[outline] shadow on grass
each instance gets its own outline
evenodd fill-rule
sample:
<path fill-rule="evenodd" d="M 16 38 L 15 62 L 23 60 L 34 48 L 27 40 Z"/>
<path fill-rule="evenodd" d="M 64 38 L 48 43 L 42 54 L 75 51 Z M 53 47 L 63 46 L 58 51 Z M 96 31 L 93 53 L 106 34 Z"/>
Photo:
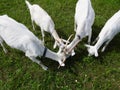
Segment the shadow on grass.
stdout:
<path fill-rule="evenodd" d="M 85 63 L 87 63 L 83 61 L 84 59 L 84 58 L 88 57 L 87 55 L 88 53 L 86 48 L 81 45 L 83 45 L 85 44 L 83 40 L 82 42 L 79 43 L 82 43 L 78 46 L 80 47 L 77 47 L 76 54 L 75 56 L 71 57 L 68 58 L 65 63 L 65 67 L 60 67 L 60 69 L 57 69 L 58 65 L 58 63 L 50 60 L 48 63 L 46 63 L 49 68 L 49 70 L 57 72 L 61 72 L 68 71 L 73 74 L 77 76 L 79 71 L 79 65 L 83 65 L 83 67 L 85 67 Z M 103 52 L 100 52 L 101 48 L 99 51 L 99 57 L 95 58 L 96 57 L 92 56 L 93 61 L 91 59 L 90 62 L 87 64 L 94 62 L 95 61 L 96 63 L 96 61 L 100 64 L 102 64 L 106 61 L 103 61 L 105 56 L 108 55 L 106 54 L 114 50 L 117 52 L 119 52 L 120 50 L 119 46 L 120 40 L 119 42 L 120 35 L 117 35 L 110 43 L 106 49 L 105 52 L 101 53 Z M 101 28 L 97 26 L 94 26 L 93 29 L 93 37 L 91 38 L 96 38 L 99 33 L 97 32 L 100 32 Z M 95 28 L 96 30 L 94 33 Z M 88 59 L 89 61 L 89 58 Z"/>
<path fill-rule="evenodd" d="M 69 57 L 65 62 L 65 67 L 61 67 L 58 69 L 59 64 L 56 62 L 50 59 L 48 59 L 44 58 L 42 62 L 47 66 L 48 66 L 48 70 L 56 72 L 61 72 L 68 71 L 68 72 L 77 76 L 78 76 L 79 69 L 78 65 L 80 64 L 78 63 L 82 63 L 82 61 L 84 58 L 85 57 L 88 55 L 86 53 L 88 52 L 83 49 L 78 48 L 80 49 L 78 50 L 76 50 L 76 55 L 72 57 Z"/>

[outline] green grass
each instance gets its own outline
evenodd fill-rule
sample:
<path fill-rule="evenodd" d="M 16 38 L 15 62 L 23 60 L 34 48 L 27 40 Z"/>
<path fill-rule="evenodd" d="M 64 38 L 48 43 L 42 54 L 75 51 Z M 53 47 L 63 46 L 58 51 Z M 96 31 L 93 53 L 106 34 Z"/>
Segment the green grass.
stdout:
<path fill-rule="evenodd" d="M 3 51 L 1 46 L 0 49 L 0 90 L 120 90 L 120 42 L 119 37 L 120 39 L 120 34 L 118 34 L 111 42 L 104 53 L 99 53 L 99 57 L 98 58 L 92 57 L 88 57 L 87 54 L 88 54 L 86 49 L 84 45 L 88 39 L 84 39 L 77 47 L 75 56 L 70 58 L 66 61 L 66 66 L 59 69 L 57 69 L 58 65 L 58 63 L 49 59 L 44 58 L 43 63 L 49 67 L 48 71 L 44 71 L 40 66 L 35 63 L 34 63 L 26 57 L 25 57 L 23 52 L 13 49 L 12 49 L 5 44 L 6 48 L 8 49 L 8 53 L 6 55 Z M 75 10 L 74 10 L 77 0 L 28 0 L 32 3 L 36 3 L 40 5 L 47 11 L 52 18 L 54 20 L 57 32 L 59 33 L 61 37 L 67 39 L 69 35 L 74 34 L 76 33 L 73 31 L 74 27 L 74 14 Z M 20 22 L 26 25 L 33 33 L 40 38 L 41 37 L 41 33 L 39 29 L 40 28 L 36 26 L 36 32 L 32 30 L 32 27 L 29 12 L 24 2 L 24 0 L 0 0 L 0 15 L 7 14 L 11 17 Z M 120 9 L 120 0 L 92 0 L 92 4 L 94 8 L 96 15 L 95 24 L 94 22 L 93 29 L 93 33 L 92 40 L 94 40 L 99 33 L 101 29 L 104 25 L 107 20 L 116 12 Z M 50 38 L 50 35 L 46 33 L 46 44 L 47 47 L 54 51 L 57 51 L 52 49 L 53 42 Z M 52 42 L 47 42 L 49 40 Z"/>

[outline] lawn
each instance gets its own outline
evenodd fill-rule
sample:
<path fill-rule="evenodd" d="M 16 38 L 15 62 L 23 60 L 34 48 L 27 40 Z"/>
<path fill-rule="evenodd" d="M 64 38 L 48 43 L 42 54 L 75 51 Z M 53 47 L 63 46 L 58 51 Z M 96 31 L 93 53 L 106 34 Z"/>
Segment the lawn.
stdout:
<path fill-rule="evenodd" d="M 76 54 L 74 57 L 70 57 L 66 62 L 66 66 L 59 69 L 57 69 L 58 65 L 58 63 L 52 60 L 45 58 L 43 59 L 43 63 L 50 68 L 46 71 L 45 71 L 38 65 L 30 60 L 26 57 L 25 57 L 24 53 L 18 50 L 10 48 L 4 43 L 5 47 L 7 48 L 8 52 L 7 54 L 4 53 L 1 46 L 0 47 L 0 90 L 120 90 L 120 42 L 119 37 L 120 39 L 120 34 L 118 34 L 110 43 L 104 53 L 99 52 L 99 56 L 98 58 L 92 57 L 88 57 L 87 49 L 83 46 L 87 42 L 87 38 L 83 39 L 83 41 L 79 43 L 76 49 L 75 48 Z M 72 33 L 75 34 L 74 29 L 74 17 L 75 7 L 77 0 L 29 0 L 32 4 L 35 3 L 39 4 L 39 5 L 47 11 L 52 18 L 55 24 L 55 27 L 57 31 L 62 38 L 67 39 Z M 27 26 L 35 35 L 41 39 L 41 34 L 40 30 L 38 26 L 35 26 L 36 30 L 35 32 L 32 28 L 31 21 L 29 12 L 25 4 L 25 0 L 0 0 L 0 15 L 6 14 Z M 115 13 L 120 9 L 120 0 L 91 0 L 94 9 L 96 14 L 95 21 L 93 27 L 93 32 L 92 41 L 96 38 L 102 28 L 107 20 Z M 57 50 L 52 49 L 54 41 L 48 33 L 46 33 L 45 42 L 46 40 L 45 46 L 56 52 Z"/>

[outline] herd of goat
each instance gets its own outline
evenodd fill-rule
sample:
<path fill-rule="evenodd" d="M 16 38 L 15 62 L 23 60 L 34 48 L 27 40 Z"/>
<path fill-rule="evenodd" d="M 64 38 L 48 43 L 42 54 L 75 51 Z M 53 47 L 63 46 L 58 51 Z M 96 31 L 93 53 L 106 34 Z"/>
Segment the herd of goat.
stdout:
<path fill-rule="evenodd" d="M 102 29 L 100 33 L 93 43 L 96 45 L 92 46 L 90 45 L 91 41 L 92 31 L 92 26 L 94 22 L 95 16 L 95 14 L 91 4 L 91 1 L 89 0 L 78 0 L 77 4 L 76 5 L 74 20 L 74 30 L 76 33 L 74 39 L 70 43 L 69 40 L 72 36 L 71 34 L 69 38 L 67 40 L 60 38 L 55 29 L 55 26 L 53 21 L 46 11 L 39 6 L 40 5 L 35 4 L 31 5 L 27 0 L 25 2 L 30 12 L 31 19 L 33 28 L 35 31 L 34 24 L 34 23 L 40 27 L 42 35 L 42 41 L 37 38 L 26 26 L 18 22 L 10 17 L 6 15 L 4 15 L 0 16 L 0 43 L 5 53 L 7 53 L 7 51 L 3 44 L 3 42 L 4 40 L 6 44 L 12 48 L 14 48 L 23 51 L 27 57 L 38 64 L 45 70 L 47 70 L 47 67 L 39 60 L 35 57 L 41 57 L 41 56 L 49 58 L 58 62 L 60 66 L 65 66 L 64 61 L 70 56 L 76 55 L 75 54 L 74 49 L 79 42 L 85 37 L 88 36 L 88 44 L 85 44 L 86 47 L 90 56 L 93 55 L 96 57 L 98 57 L 98 50 L 104 43 L 104 45 L 101 51 L 103 52 L 104 51 L 106 47 L 116 34 L 120 32 L 120 11 L 119 11 L 110 18 L 106 23 Z M 44 31 L 49 32 L 54 39 L 55 40 L 54 47 L 55 48 L 58 46 L 59 49 L 57 53 L 52 51 L 46 47 L 44 45 Z"/>

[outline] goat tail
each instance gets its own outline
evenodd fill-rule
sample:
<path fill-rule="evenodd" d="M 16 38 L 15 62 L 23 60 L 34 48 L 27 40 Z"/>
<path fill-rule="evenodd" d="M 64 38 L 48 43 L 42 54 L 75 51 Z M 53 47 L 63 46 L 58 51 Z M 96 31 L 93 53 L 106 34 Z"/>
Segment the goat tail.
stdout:
<path fill-rule="evenodd" d="M 31 8 L 29 7 L 33 6 L 26 0 L 25 1 L 25 2 L 29 9 Z"/>

